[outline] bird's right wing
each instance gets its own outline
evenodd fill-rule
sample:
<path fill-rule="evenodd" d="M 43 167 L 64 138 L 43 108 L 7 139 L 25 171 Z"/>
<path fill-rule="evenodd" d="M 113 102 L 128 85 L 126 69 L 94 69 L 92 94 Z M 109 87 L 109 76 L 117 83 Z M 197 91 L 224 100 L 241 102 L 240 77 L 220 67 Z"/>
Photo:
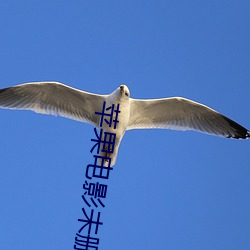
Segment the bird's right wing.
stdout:
<path fill-rule="evenodd" d="M 98 116 L 94 114 L 99 110 L 102 110 L 102 106 L 107 96 L 94 94 L 75 89 L 57 82 L 35 82 L 33 83 L 27 83 L 3 89 L 0 89 L 0 108 L 27 110 L 31 110 L 40 113 L 45 114 L 58 115 L 83 122 L 87 122 L 99 127 Z"/>
<path fill-rule="evenodd" d="M 131 107 L 129 124 L 127 129 L 137 129 L 160 128 L 179 130 L 194 130 L 206 133 L 225 137 L 242 138 L 244 139 L 250 136 L 250 132 L 245 128 L 214 110 L 202 104 L 180 97 L 172 97 L 174 98 L 169 98 L 146 100 L 130 99 Z"/>

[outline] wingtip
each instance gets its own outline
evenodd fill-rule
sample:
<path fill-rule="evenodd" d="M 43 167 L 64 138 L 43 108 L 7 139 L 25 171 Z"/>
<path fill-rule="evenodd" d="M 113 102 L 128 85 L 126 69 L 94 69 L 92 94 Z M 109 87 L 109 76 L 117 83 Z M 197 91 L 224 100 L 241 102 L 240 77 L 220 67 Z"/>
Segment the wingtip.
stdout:
<path fill-rule="evenodd" d="M 250 138 L 250 131 L 247 131 L 247 129 L 245 134 L 245 132 L 241 133 L 240 134 L 237 130 L 237 135 L 229 136 L 229 138 L 238 139 L 246 139 Z"/>
<path fill-rule="evenodd" d="M 250 136 L 250 131 L 245 128 L 239 124 L 232 120 L 224 116 L 224 120 L 225 118 L 226 120 L 229 124 L 232 129 L 233 127 L 234 132 L 229 135 L 228 138 L 239 139 L 248 139 Z"/>
<path fill-rule="evenodd" d="M 246 139 L 250 138 L 250 131 L 247 131 L 246 138 Z"/>

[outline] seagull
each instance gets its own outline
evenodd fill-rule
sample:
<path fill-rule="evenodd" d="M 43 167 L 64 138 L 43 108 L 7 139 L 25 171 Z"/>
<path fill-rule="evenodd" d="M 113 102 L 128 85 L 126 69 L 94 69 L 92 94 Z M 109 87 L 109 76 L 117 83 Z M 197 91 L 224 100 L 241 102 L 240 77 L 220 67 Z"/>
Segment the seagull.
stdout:
<path fill-rule="evenodd" d="M 100 129 L 100 122 L 101 116 L 94 113 L 99 112 L 103 109 L 104 102 L 106 102 L 106 107 L 119 104 L 119 110 L 118 121 L 116 129 L 103 122 L 102 127 L 103 131 L 109 133 L 116 133 L 116 138 L 112 153 L 100 152 L 100 157 L 111 157 L 111 163 L 105 161 L 104 166 L 108 166 L 112 167 L 115 164 L 120 143 L 126 131 L 134 129 L 154 129 L 152 128 L 179 130 L 193 130 L 214 135 L 228 138 L 245 139 L 250 137 L 250 131 L 232 120 L 205 105 L 182 97 L 176 97 L 156 99 L 136 99 L 130 98 L 130 91 L 126 85 L 120 85 L 115 91 L 108 95 L 103 95 L 91 93 L 76 89 L 58 82 L 32 82 L 14 86 L 8 88 L 0 89 L 0 108 L 23 110 L 31 110 L 43 114 L 59 115 L 68 118 L 82 122 L 89 123 Z"/>

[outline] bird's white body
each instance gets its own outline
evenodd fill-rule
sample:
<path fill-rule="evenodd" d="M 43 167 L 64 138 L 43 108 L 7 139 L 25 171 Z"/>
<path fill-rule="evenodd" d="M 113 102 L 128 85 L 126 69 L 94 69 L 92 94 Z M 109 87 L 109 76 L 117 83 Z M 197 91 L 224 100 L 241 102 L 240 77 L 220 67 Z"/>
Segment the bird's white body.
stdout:
<path fill-rule="evenodd" d="M 111 157 L 111 167 L 115 164 L 120 144 L 125 132 L 132 129 L 146 129 L 155 128 L 181 130 L 194 130 L 206 133 L 229 138 L 244 139 L 250 137 L 250 132 L 245 128 L 214 110 L 202 104 L 181 97 L 177 97 L 147 100 L 135 99 L 130 98 L 130 93 L 127 85 L 122 85 L 109 95 L 99 95 L 75 89 L 63 84 L 55 82 L 39 82 L 35 83 L 27 83 L 4 89 L 0 89 L 0 108 L 32 110 L 39 113 L 46 114 L 58 115 L 73 119 L 78 121 L 90 123 L 100 129 L 100 116 L 94 113 L 102 111 L 104 100 L 106 103 L 106 107 L 110 107 L 113 103 L 117 109 L 118 104 L 120 105 L 118 119 L 117 128 L 115 129 L 104 122 L 102 126 L 103 132 L 116 133 L 116 139 L 113 153 L 109 154 L 101 152 L 100 156 Z"/>
<path fill-rule="evenodd" d="M 111 167 L 115 164 L 118 153 L 119 147 L 122 139 L 127 129 L 129 123 L 130 117 L 130 98 L 125 98 L 124 96 L 120 95 L 120 88 L 119 88 L 114 91 L 114 92 L 107 96 L 106 101 L 106 107 L 111 107 L 113 103 L 116 109 L 119 103 L 119 109 L 120 113 L 118 115 L 118 121 L 120 121 L 116 124 L 116 128 L 115 130 L 114 125 L 110 126 L 106 123 L 104 121 L 102 125 L 103 131 L 104 132 L 106 132 L 116 134 L 116 138 L 115 142 L 114 151 L 110 156 L 111 156 Z M 100 156 L 107 156 L 104 152 L 100 152 Z M 107 161 L 104 165 L 104 167 L 108 165 Z M 112 118 L 114 119 L 115 114 Z M 100 107 L 101 111 L 102 107 Z M 126 87 L 125 85 L 124 88 Z"/>

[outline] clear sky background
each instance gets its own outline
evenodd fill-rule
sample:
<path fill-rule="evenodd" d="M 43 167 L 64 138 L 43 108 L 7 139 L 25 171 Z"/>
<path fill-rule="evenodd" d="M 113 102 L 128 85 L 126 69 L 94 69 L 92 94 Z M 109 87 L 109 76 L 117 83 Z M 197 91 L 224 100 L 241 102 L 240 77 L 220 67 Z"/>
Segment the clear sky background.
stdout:
<path fill-rule="evenodd" d="M 45 0 L 41 1 L 13 0 L 0 2 L 0 88 L 32 81 L 58 81 L 86 91 L 103 94 L 109 94 L 122 83 L 129 86 L 132 98 L 153 98 L 181 96 L 203 103 L 217 110 L 246 127 L 250 128 L 250 100 L 249 96 L 250 78 L 249 74 L 250 64 L 250 2 L 241 0 L 181 1 L 108 1 L 85 0 L 63 1 Z M 184 132 L 165 130 L 135 130 L 127 132 L 120 147 L 117 163 L 108 181 L 108 192 L 101 218 L 104 225 L 99 227 L 100 249 L 117 250 L 193 250 L 250 249 L 250 141 L 227 139 L 194 132 Z M 1 131 L 0 150 L 0 249 L 42 250 L 59 249 L 64 250 L 73 249 L 75 234 L 82 225 L 77 219 L 84 218 L 81 209 L 84 205 L 82 199 L 85 170 L 87 165 L 93 163 L 93 154 L 89 153 L 93 145 L 90 140 L 95 138 L 92 126 L 64 118 L 37 114 L 29 111 L 0 110 Z"/>

